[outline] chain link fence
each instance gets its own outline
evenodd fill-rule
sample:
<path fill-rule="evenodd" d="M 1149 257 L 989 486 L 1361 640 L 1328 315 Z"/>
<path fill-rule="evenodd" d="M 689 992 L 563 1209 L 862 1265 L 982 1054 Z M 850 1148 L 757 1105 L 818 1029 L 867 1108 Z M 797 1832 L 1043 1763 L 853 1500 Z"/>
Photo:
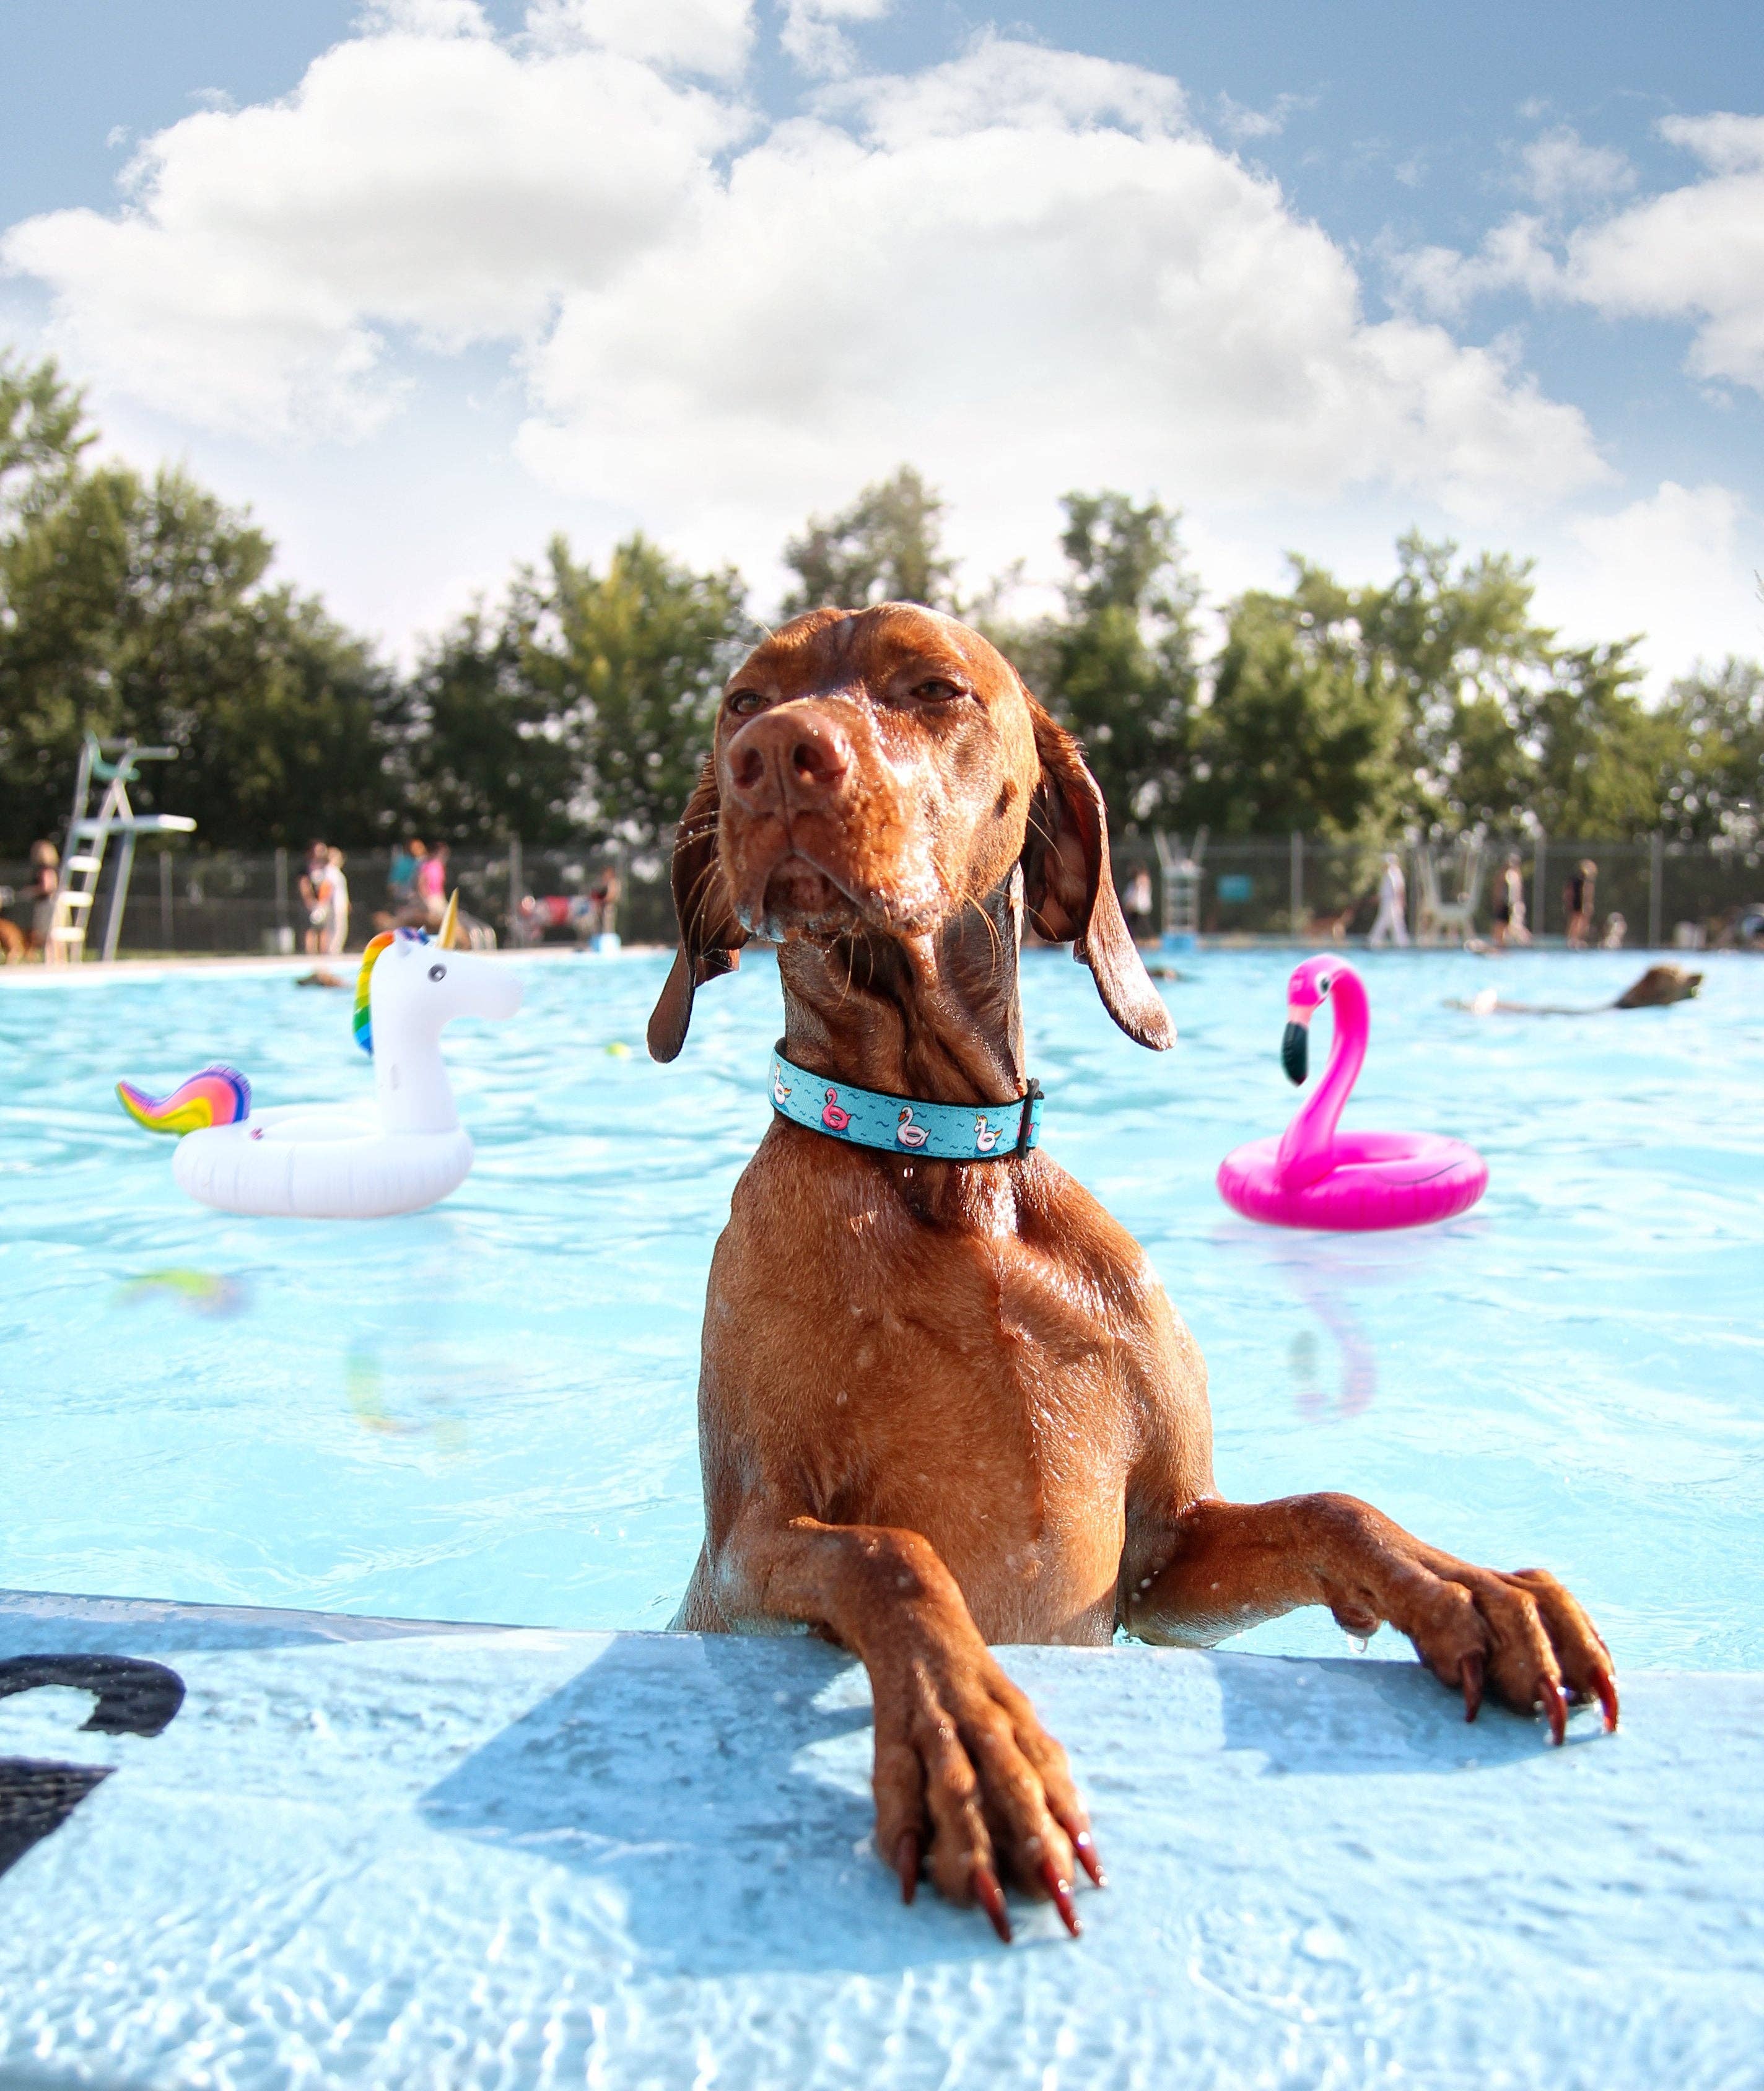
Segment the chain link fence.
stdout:
<path fill-rule="evenodd" d="M 1764 849 L 1665 843 L 1469 836 L 1421 844 L 1403 839 L 1325 844 L 1294 834 L 1226 840 L 1169 838 L 1161 851 L 1152 838 L 1125 837 L 1114 849 L 1116 884 L 1128 898 L 1142 873 L 1135 930 L 1152 935 L 1178 918 L 1169 864 L 1186 860 L 1196 872 L 1195 918 L 1201 935 L 1325 939 L 1362 937 L 1372 928 L 1387 856 L 1395 855 L 1404 877 L 1407 929 L 1414 940 L 1451 942 L 1492 933 L 1499 881 L 1510 859 L 1517 860 L 1529 934 L 1553 940 L 1567 935 L 1569 882 L 1589 863 L 1593 941 L 1619 931 L 1627 947 L 1698 947 L 1756 942 L 1748 916 L 1764 914 Z"/>
<path fill-rule="evenodd" d="M 1148 939 L 1175 922 L 1173 865 L 1192 863 L 1193 918 L 1201 936 L 1328 939 L 1362 937 L 1373 924 L 1387 853 L 1395 854 L 1405 877 L 1408 931 L 1416 940 L 1455 942 L 1491 931 L 1496 882 L 1510 856 L 1517 856 L 1530 933 L 1554 940 L 1566 933 L 1565 887 L 1583 861 L 1594 865 L 1593 938 L 1600 942 L 1618 915 L 1627 946 L 1689 947 L 1754 942 L 1748 911 L 1764 920 L 1764 850 L 1644 843 L 1469 837 L 1447 842 L 1323 843 L 1292 835 L 1238 839 L 1124 837 L 1114 847 L 1115 875 L 1136 933 Z M 457 851 L 447 862 L 447 885 L 458 887 L 463 910 L 490 929 L 500 945 L 584 942 L 597 929 L 613 928 L 627 944 L 671 945 L 676 933 L 665 860 L 602 849 L 530 849 L 516 843 L 494 851 Z M 143 847 L 137 856 L 120 931 L 125 954 L 235 955 L 303 951 L 309 921 L 299 891 L 303 861 L 298 852 L 232 853 Z M 351 905 L 348 948 L 355 951 L 399 912 L 387 851 L 358 851 L 346 857 Z M 0 864 L 0 912 L 25 930 L 30 927 L 30 869 L 23 861 Z M 93 949 L 99 948 L 114 896 L 108 866 L 93 914 Z M 617 873 L 617 896 L 610 910 L 593 899 L 609 871 Z M 1444 903 L 1448 920 L 1429 917 L 1429 899 Z"/>
<path fill-rule="evenodd" d="M 525 850 L 517 844 L 497 851 L 455 851 L 446 862 L 446 885 L 459 893 L 461 910 L 490 930 L 499 946 L 583 942 L 598 930 L 614 929 L 628 942 L 672 943 L 675 932 L 666 865 L 605 850 Z M 235 955 L 303 951 L 313 923 L 300 890 L 304 857 L 287 851 L 248 853 L 143 848 L 138 851 L 122 918 L 119 947 L 123 954 Z M 412 916 L 410 892 L 393 890 L 389 851 L 346 851 L 343 869 L 349 891 L 348 950 L 359 951 L 376 930 Z M 24 864 L 0 862 L 0 886 L 14 895 L 2 912 L 23 929 L 30 925 L 29 869 Z M 93 915 L 90 949 L 99 950 L 115 899 L 114 862 L 106 866 Z M 594 898 L 610 872 L 616 874 L 617 895 L 610 905 Z"/>

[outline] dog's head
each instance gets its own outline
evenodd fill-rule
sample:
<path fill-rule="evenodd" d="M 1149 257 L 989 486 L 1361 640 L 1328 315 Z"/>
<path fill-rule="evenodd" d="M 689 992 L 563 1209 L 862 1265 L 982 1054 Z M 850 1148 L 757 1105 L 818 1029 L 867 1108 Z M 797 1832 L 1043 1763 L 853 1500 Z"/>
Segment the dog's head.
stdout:
<path fill-rule="evenodd" d="M 885 604 L 859 612 L 819 610 L 788 623 L 758 646 L 727 684 L 713 750 L 679 827 L 671 874 L 682 945 L 649 1028 L 651 1054 L 671 1061 L 684 1042 L 695 988 L 732 967 L 748 935 L 785 940 L 927 937 L 968 907 L 986 903 L 1021 867 L 1024 912 L 1041 936 L 1074 942 L 1115 1021 L 1140 1042 L 1162 1049 L 1175 1035 L 1125 927 L 1111 875 L 1105 807 L 1076 744 L 1030 696 L 1011 666 L 981 635 L 946 615 L 912 605 Z"/>

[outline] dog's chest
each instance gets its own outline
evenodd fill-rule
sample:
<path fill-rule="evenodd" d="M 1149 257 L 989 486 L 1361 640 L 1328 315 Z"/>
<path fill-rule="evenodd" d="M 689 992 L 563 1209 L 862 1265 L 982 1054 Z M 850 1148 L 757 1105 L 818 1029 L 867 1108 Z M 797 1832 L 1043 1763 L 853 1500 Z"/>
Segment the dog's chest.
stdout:
<path fill-rule="evenodd" d="M 997 1637 L 1057 1635 L 1111 1615 L 1124 1531 L 1125 1485 L 1133 1439 L 1125 1390 L 1118 1382 L 1122 1347 L 1080 1287 L 1035 1264 L 969 1245 L 962 1252 L 863 1283 L 855 1273 L 840 1313 L 826 1317 L 797 1388 L 797 1453 L 818 1514 L 830 1522 L 899 1526 L 924 1533 L 955 1573 L 984 1630 Z"/>

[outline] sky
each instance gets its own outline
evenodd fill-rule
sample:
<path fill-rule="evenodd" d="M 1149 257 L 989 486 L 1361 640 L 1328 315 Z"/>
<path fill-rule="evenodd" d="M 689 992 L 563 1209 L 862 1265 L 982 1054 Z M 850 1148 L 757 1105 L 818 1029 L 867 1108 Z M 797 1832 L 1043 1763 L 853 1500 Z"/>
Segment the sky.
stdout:
<path fill-rule="evenodd" d="M 1640 634 L 1653 690 L 1701 661 L 1764 649 L 1764 14 L 1753 4 L 1425 6 L 1396 0 L 1033 0 L 999 14 L 954 0 L 8 0 L 0 93 L 0 347 L 56 358 L 85 387 L 109 451 L 146 467 L 173 458 L 255 515 L 281 546 L 280 570 L 403 659 L 562 531 L 592 558 L 638 528 L 697 564 L 738 563 L 763 615 L 782 593 L 784 539 L 906 461 L 942 491 L 968 592 L 1022 559 L 1024 608 L 1058 584 L 1061 494 L 1111 485 L 1173 506 L 1209 601 L 1279 582 L 1294 550 L 1356 582 L 1387 578 L 1405 528 L 1535 560 L 1539 612 L 1573 643 Z"/>

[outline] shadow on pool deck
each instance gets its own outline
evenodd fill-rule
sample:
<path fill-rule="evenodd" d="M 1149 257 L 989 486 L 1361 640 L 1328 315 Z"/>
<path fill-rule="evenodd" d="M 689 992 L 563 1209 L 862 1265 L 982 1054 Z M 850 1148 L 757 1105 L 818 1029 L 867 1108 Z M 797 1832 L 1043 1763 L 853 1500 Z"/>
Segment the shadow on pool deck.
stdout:
<path fill-rule="evenodd" d="M 1484 1769 L 1530 1760 L 1551 1746 L 1541 1717 L 1522 1718 L 1496 1703 L 1486 1703 L 1474 1725 L 1464 1722 L 1461 1700 L 1417 1663 L 1335 1658 L 1309 1661 L 1208 1658 L 1218 1687 L 1224 1716 L 1224 1748 L 1261 1753 L 1270 1774 L 1338 1776 L 1442 1773 Z M 1589 1709 L 1580 1710 L 1570 1726 L 1567 1748 L 1576 1748 L 1600 1740 L 1602 1724 Z"/>
<path fill-rule="evenodd" d="M 11 1594 L 0 1597 L 0 1654 L 104 1650 L 168 1663 L 188 1688 L 182 1712 L 157 1737 L 84 1734 L 77 1694 L 24 1691 L 0 1702 L 7 1753 L 110 1771 L 0 1882 L 0 2084 L 168 2085 L 204 2076 L 250 2091 L 443 2083 L 464 2091 L 573 2083 L 863 2085 L 866 2091 L 1040 2091 L 1059 2083 L 1552 2087 L 1552 2091 L 1712 2091 L 1758 2080 L 1764 1788 L 1757 1776 L 1764 1676 L 1634 1674 L 1619 1736 L 1576 1714 L 1570 1749 L 1549 1749 L 1539 1724 L 1492 1709 L 1468 1728 L 1453 1697 L 1413 1664 L 1118 1649 L 1007 1648 L 1000 1658 L 1069 1748 L 1112 1874 L 1109 1893 L 1081 1896 L 1086 1936 L 1073 1946 L 1048 1908 L 1020 1903 L 1016 1948 L 926 1891 L 910 1911 L 869 1851 L 869 1710 L 861 1670 L 817 1642 L 481 1630 Z"/>
<path fill-rule="evenodd" d="M 593 1879 L 618 1899 L 627 1933 L 649 1962 L 695 1976 L 775 1968 L 893 1972 L 935 1961 L 985 1957 L 996 1951 L 978 1916 L 951 1910 L 927 1886 L 910 1921 L 886 1914 L 898 1892 L 873 1855 L 869 1703 L 862 1671 L 837 1652 L 811 1640 L 770 1644 L 776 1659 L 756 1663 L 752 1645 L 714 1636 L 620 1636 L 596 1660 L 486 1742 L 420 1800 L 419 1814 L 430 1828 L 514 1847 Z M 1165 1730 L 1166 1750 L 1133 1768 L 1179 1792 L 1196 1748 L 1240 1754 L 1246 1776 L 1482 1771 L 1537 1757 L 1546 1745 L 1542 1727 L 1491 1708 L 1467 1729 L 1457 1701 L 1416 1665 L 1205 1658 L 1178 1680 L 1191 1716 Z M 1061 1722 L 1055 1675 L 1037 1687 L 1040 1649 L 1020 1649 L 1006 1657 L 1082 1768 L 1088 1753 L 1083 1726 Z M 1575 1740 L 1591 1740 L 1596 1729 L 1581 1720 Z M 1037 1925 L 1031 1942 L 1056 1942 Z"/>
<path fill-rule="evenodd" d="M 494 1736 L 421 1798 L 418 1812 L 430 1828 L 515 1847 L 601 1881 L 623 1904 L 624 1929 L 651 1964 L 699 1975 L 771 1968 L 885 1971 L 991 1950 L 980 1920 L 934 1912 L 929 1925 L 878 1924 L 878 1903 L 898 1894 L 873 1856 L 868 1779 L 870 1721 L 866 1695 L 846 1689 L 851 1666 L 835 1650 L 805 1641 L 791 1645 L 783 1662 L 755 1664 L 747 1645 L 716 1637 L 632 1637 L 614 1640 L 604 1654 Z"/>

